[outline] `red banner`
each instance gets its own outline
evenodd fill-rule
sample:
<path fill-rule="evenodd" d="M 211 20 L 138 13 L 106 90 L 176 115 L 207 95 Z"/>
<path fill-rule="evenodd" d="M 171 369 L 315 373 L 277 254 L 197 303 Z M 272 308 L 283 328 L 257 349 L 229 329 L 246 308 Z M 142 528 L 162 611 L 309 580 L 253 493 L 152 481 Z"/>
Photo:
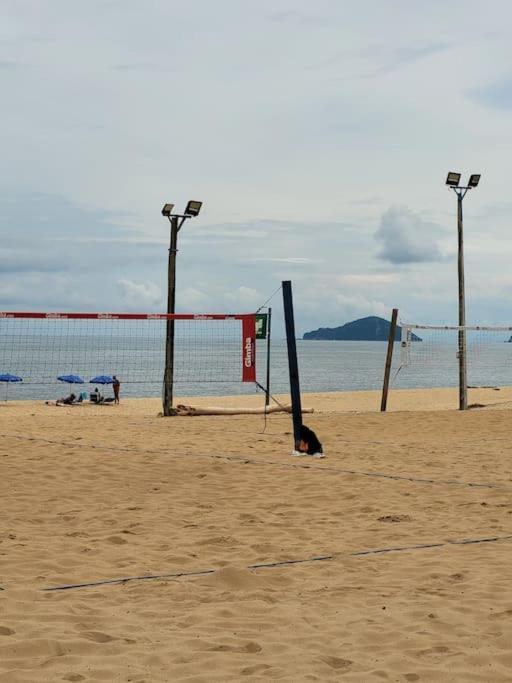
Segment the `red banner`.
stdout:
<path fill-rule="evenodd" d="M 256 315 L 245 315 L 242 320 L 242 382 L 256 382 L 256 344 L 255 339 L 256 319 Z"/>

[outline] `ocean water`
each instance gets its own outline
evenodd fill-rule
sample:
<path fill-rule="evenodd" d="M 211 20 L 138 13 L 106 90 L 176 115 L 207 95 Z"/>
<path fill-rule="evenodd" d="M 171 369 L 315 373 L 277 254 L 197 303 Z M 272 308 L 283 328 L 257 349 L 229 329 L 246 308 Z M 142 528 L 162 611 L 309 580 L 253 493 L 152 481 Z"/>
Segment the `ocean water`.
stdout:
<path fill-rule="evenodd" d="M 82 348 L 77 344 L 65 344 L 55 336 L 53 347 L 60 350 L 58 355 L 53 355 L 46 344 L 43 352 L 36 340 L 5 355 L 0 347 L 0 373 L 9 372 L 23 377 L 23 383 L 0 384 L 0 400 L 55 399 L 70 392 L 89 391 L 95 387 L 89 381 L 94 375 L 116 373 L 121 380 L 121 397 L 157 397 L 162 395 L 163 347 L 161 338 L 151 344 L 129 337 L 97 337 L 93 345 Z M 319 341 L 297 340 L 301 392 L 377 390 L 382 388 L 387 342 Z M 196 351 L 190 340 L 181 340 L 175 348 L 175 396 L 245 394 L 259 391 L 253 384 L 240 383 L 240 342 L 211 341 L 209 352 Z M 408 365 L 402 365 L 404 358 L 400 343 L 395 343 L 392 370 L 392 388 L 414 388 L 458 385 L 457 340 L 453 339 L 439 343 L 426 339 L 410 346 Z M 468 385 L 473 386 L 497 386 L 512 385 L 512 347 L 503 336 L 485 342 L 468 339 Z M 287 349 L 285 340 L 272 340 L 270 359 L 270 393 L 285 393 L 289 391 Z M 266 384 L 267 345 L 265 341 L 257 341 L 257 379 L 262 386 Z M 56 381 L 57 374 L 79 374 L 87 381 L 82 385 L 69 385 Z M 102 392 L 111 396 L 111 387 L 105 386 Z M 62 348 L 70 348 L 63 355 Z"/>

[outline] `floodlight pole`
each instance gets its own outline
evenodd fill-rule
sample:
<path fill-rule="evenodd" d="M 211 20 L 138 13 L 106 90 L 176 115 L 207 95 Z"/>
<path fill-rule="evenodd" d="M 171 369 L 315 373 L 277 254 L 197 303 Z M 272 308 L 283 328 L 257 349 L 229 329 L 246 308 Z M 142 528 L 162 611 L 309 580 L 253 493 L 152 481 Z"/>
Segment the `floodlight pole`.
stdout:
<path fill-rule="evenodd" d="M 467 396 L 467 366 L 465 318 L 465 292 L 464 269 L 463 232 L 463 198 L 467 192 L 467 188 L 462 188 L 456 192 L 458 209 L 457 214 L 458 240 L 458 277 L 459 299 L 459 395 L 459 410 L 467 410 L 468 405 Z"/>
<path fill-rule="evenodd" d="M 465 294 L 464 271 L 463 240 L 463 200 L 469 189 L 473 189 L 479 185 L 481 174 L 471 174 L 466 186 L 459 186 L 461 174 L 457 172 L 449 172 L 447 176 L 446 183 L 457 195 L 457 216 L 458 238 L 458 250 L 459 324 L 459 331 L 458 335 L 459 349 L 458 353 L 459 363 L 459 410 L 467 410 L 468 406 L 467 397 L 467 355 L 466 340 L 465 317 Z"/>
<path fill-rule="evenodd" d="M 202 201 L 190 200 L 183 214 L 173 214 L 174 203 L 166 203 L 162 209 L 162 215 L 168 218 L 171 227 L 170 236 L 170 245 L 168 259 L 168 291 L 167 314 L 174 315 L 175 309 L 176 269 L 177 243 L 177 235 L 183 224 L 187 218 L 199 216 L 202 205 Z M 163 397 L 163 416 L 169 416 L 175 414 L 172 407 L 173 399 L 174 359 L 174 317 L 167 319 L 166 332 L 165 363 Z"/>
<path fill-rule="evenodd" d="M 168 318 L 166 324 L 166 336 L 165 361 L 163 403 L 163 412 L 164 416 L 170 416 L 174 414 L 172 408 L 173 400 L 174 356 L 174 319 Z M 168 259 L 168 289 L 167 314 L 175 314 L 176 270 L 177 242 L 177 236 L 180 229 L 187 216 L 169 215 L 168 218 L 171 226 L 170 237 L 170 245 Z"/>

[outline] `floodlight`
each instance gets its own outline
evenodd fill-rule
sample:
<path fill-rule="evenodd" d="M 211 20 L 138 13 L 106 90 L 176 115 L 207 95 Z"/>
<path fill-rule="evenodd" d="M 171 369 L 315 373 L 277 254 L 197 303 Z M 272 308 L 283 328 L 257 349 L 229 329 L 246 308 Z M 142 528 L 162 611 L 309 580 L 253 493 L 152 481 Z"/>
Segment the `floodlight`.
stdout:
<path fill-rule="evenodd" d="M 167 203 L 163 206 L 162 211 L 162 215 L 168 217 L 170 216 L 174 207 L 174 204 L 168 203 Z"/>
<path fill-rule="evenodd" d="M 458 187 L 460 182 L 461 174 L 459 173 L 453 172 L 449 172 L 447 176 L 446 182 L 446 186 L 447 185 L 451 187 Z"/>
<path fill-rule="evenodd" d="M 479 183 L 481 176 L 480 174 L 472 174 L 468 182 L 468 187 L 473 188 L 477 187 Z"/>
<path fill-rule="evenodd" d="M 200 212 L 202 206 L 202 202 L 200 201 L 190 200 L 187 205 L 185 212 L 186 216 L 198 216 Z"/>

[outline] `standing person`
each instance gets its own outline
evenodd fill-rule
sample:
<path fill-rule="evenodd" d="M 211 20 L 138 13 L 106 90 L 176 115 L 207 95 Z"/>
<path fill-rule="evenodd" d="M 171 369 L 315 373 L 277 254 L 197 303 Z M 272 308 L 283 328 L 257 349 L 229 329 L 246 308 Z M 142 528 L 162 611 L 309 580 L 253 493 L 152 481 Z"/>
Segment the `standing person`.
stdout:
<path fill-rule="evenodd" d="M 112 385 L 114 394 L 114 402 L 119 405 L 120 382 L 117 377 L 113 374 L 113 381 Z"/>

